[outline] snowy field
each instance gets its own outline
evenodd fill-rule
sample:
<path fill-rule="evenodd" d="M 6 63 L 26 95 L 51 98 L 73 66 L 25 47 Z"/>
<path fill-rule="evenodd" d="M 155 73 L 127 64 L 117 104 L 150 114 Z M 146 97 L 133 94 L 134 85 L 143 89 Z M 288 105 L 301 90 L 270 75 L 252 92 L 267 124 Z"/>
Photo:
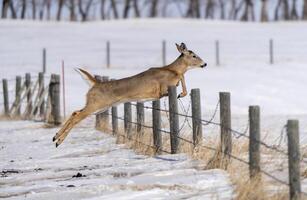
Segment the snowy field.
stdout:
<path fill-rule="evenodd" d="M 191 71 L 186 74 L 187 89 L 200 88 L 201 92 L 204 119 L 209 119 L 214 112 L 218 99 L 218 91 L 230 91 L 232 96 L 232 122 L 234 129 L 244 131 L 247 123 L 248 105 L 260 105 L 262 114 L 261 123 L 263 140 L 267 142 L 279 141 L 281 131 L 287 120 L 293 117 L 300 120 L 301 146 L 306 147 L 307 143 L 307 64 L 307 24 L 299 22 L 267 23 L 267 24 L 173 19 L 151 20 L 127 20 L 81 23 L 44 23 L 28 21 L 0 21 L 0 78 L 14 79 L 16 75 L 23 75 L 30 71 L 34 77 L 41 70 L 42 48 L 47 48 L 47 73 L 61 73 L 61 61 L 65 60 L 67 115 L 83 106 L 88 86 L 73 69 L 80 66 L 92 73 L 116 78 L 120 78 L 135 74 L 151 67 L 162 66 L 162 40 L 167 40 L 167 63 L 172 62 L 179 54 L 173 44 L 183 42 L 208 63 L 208 68 Z M 233 188 L 226 173 L 218 170 L 201 171 L 197 162 L 189 160 L 185 155 L 165 156 L 150 158 L 138 155 L 120 145 L 115 145 L 115 139 L 94 130 L 91 118 L 73 131 L 61 147 L 56 150 L 50 140 L 57 129 L 42 129 L 42 124 L 30 122 L 0 122 L 0 143 L 1 171 L 16 169 L 18 173 L 3 173 L 0 182 L 0 198 L 8 196 L 14 200 L 26 196 L 32 199 L 58 199 L 62 197 L 96 199 L 124 198 L 141 199 L 148 198 L 177 199 L 189 197 L 197 199 L 231 199 L 233 195 Z M 274 38 L 275 48 L 275 65 L 269 65 L 268 44 L 270 38 Z M 111 43 L 111 70 L 105 67 L 105 45 L 108 39 Z M 214 41 L 220 40 L 221 52 L 221 66 L 215 66 Z M 206 137 L 219 132 L 219 127 L 208 126 L 204 132 Z M 183 104 L 187 107 L 190 101 L 188 96 L 182 99 Z M 87 177 L 71 178 L 79 172 Z M 10 91 L 14 90 L 14 82 L 10 82 Z M 9 100 L 13 100 L 12 92 Z"/>
<path fill-rule="evenodd" d="M 60 148 L 54 148 L 51 139 L 56 129 L 42 129 L 43 124 L 31 122 L 0 122 L 0 143 L 1 147 L 0 154 L 1 159 L 0 167 L 2 171 L 0 181 L 0 198 L 15 199 L 61 199 L 140 199 L 217 199 L 224 200 L 233 198 L 233 188 L 226 172 L 219 170 L 201 170 L 203 166 L 197 161 L 188 159 L 186 155 L 181 154 L 175 155 L 164 155 L 152 157 L 137 155 L 122 145 L 116 145 L 114 138 L 92 129 L 93 119 L 88 119 L 77 128 L 71 139 Z M 80 173 L 79 177 L 72 177 Z"/>

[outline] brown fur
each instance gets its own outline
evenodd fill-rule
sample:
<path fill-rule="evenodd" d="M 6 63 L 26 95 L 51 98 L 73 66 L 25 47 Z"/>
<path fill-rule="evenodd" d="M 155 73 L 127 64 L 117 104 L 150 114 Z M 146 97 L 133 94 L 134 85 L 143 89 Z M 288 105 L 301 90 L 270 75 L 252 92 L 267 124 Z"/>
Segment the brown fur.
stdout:
<path fill-rule="evenodd" d="M 184 73 L 189 69 L 202 67 L 206 66 L 202 59 L 192 52 L 187 50 L 186 46 L 182 43 L 180 46 L 176 44 L 178 50 L 181 54 L 174 62 L 169 65 L 158 68 L 151 68 L 137 75 L 122 79 L 105 82 L 97 82 L 87 71 L 80 69 L 78 70 L 85 75 L 89 81 L 93 84 L 92 88 L 87 92 L 86 104 L 84 108 L 78 111 L 73 112 L 73 113 L 53 139 L 53 141 L 56 141 L 56 146 L 60 145 L 74 126 L 82 120 L 94 112 L 106 110 L 113 105 L 126 102 L 135 101 L 142 101 L 158 99 L 164 96 L 167 96 L 167 92 L 168 86 L 177 86 L 181 80 L 183 90 L 178 97 L 183 97 L 187 95 L 186 87 L 184 77 Z"/>

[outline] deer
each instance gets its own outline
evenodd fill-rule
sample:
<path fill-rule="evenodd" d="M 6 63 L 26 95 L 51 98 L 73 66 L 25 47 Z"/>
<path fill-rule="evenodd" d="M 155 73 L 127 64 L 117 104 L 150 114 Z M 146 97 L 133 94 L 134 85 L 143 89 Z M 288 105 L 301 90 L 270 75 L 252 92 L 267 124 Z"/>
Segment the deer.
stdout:
<path fill-rule="evenodd" d="M 88 72 L 80 68 L 76 69 L 80 74 L 89 84 L 90 88 L 86 95 L 86 105 L 80 110 L 74 111 L 61 128 L 53 138 L 53 142 L 55 142 L 57 147 L 61 144 L 75 125 L 93 113 L 102 112 L 115 105 L 128 102 L 137 101 L 151 101 L 159 99 L 168 95 L 168 86 L 178 86 L 181 81 L 182 91 L 178 96 L 178 98 L 186 97 L 187 93 L 186 85 L 184 75 L 188 70 L 196 68 L 203 68 L 208 65 L 197 55 L 192 51 L 187 49 L 186 45 L 182 42 L 179 46 L 176 42 L 177 49 L 181 55 L 174 61 L 168 65 L 160 67 L 152 68 L 133 76 L 121 79 L 108 81 L 109 82 L 99 82 Z"/>

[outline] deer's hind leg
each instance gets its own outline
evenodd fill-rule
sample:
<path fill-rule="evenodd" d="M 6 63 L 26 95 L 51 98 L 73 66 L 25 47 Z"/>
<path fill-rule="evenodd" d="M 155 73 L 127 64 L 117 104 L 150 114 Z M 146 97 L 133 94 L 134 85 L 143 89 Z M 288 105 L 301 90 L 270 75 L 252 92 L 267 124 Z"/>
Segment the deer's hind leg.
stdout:
<path fill-rule="evenodd" d="M 78 123 L 82 120 L 84 119 L 92 113 L 95 112 L 96 109 L 93 108 L 89 106 L 85 106 L 83 109 L 73 112 L 69 119 L 66 121 L 64 125 L 56 135 L 54 136 L 53 141 L 56 141 L 56 147 L 60 145 L 64 140 L 67 136 L 70 130 Z"/>

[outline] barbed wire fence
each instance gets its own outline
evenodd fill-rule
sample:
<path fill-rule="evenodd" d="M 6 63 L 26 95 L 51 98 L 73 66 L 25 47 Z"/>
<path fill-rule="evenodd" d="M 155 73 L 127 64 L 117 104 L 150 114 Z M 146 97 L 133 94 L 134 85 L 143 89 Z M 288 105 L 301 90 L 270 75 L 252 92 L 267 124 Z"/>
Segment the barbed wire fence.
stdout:
<path fill-rule="evenodd" d="M 277 139 L 279 145 L 269 144 L 260 139 L 260 129 L 254 126 L 260 126 L 260 112 L 259 106 L 250 106 L 249 118 L 242 132 L 231 128 L 231 124 L 227 124 L 223 118 L 230 105 L 222 99 L 220 93 L 220 100 L 217 102 L 212 114 L 208 119 L 202 119 L 200 113 L 195 113 L 195 102 L 200 103 L 200 99 L 196 100 L 192 97 L 187 108 L 180 100 L 176 100 L 177 107 L 174 111 L 171 104 L 175 104 L 169 99 L 169 106 L 164 102 L 164 108 L 160 108 L 160 100 L 158 100 L 159 107 L 155 106 L 149 106 L 142 103 L 125 103 L 131 106 L 135 107 L 137 111 L 136 115 L 137 117 L 136 121 L 132 121 L 132 111 L 128 109 L 124 111 L 124 116 L 122 117 L 112 115 L 113 110 L 119 107 L 112 107 L 112 113 L 106 111 L 103 113 L 98 113 L 100 122 L 100 124 L 107 124 L 110 116 L 112 119 L 112 129 L 119 130 L 114 125 L 118 126 L 118 120 L 140 127 L 144 129 L 152 130 L 152 139 L 149 144 L 130 135 L 135 133 L 125 127 L 122 136 L 131 141 L 141 144 L 152 149 L 157 153 L 163 153 L 170 154 L 179 152 L 179 141 L 184 142 L 199 149 L 206 149 L 218 154 L 225 155 L 221 158 L 228 160 L 226 163 L 230 163 L 232 159 L 249 167 L 251 180 L 263 174 L 276 182 L 285 186 L 290 187 L 290 196 L 301 195 L 307 196 L 307 192 L 301 190 L 300 181 L 301 177 L 299 171 L 300 164 L 307 164 L 307 161 L 301 157 L 295 156 L 297 152 L 291 152 L 291 148 L 299 152 L 299 147 L 298 143 L 293 142 L 293 137 L 291 140 L 291 136 L 298 134 L 298 128 L 294 125 L 299 122 L 296 120 L 288 120 L 288 123 L 282 129 L 281 134 Z M 285 156 L 289 158 L 289 181 L 286 181 L 261 168 L 260 160 L 250 157 L 248 161 L 232 153 L 232 146 L 231 137 L 233 136 L 238 139 L 243 138 L 249 141 L 249 148 L 250 154 L 257 154 L 260 158 L 260 146 Z M 221 136 L 220 146 L 214 147 L 207 145 L 203 142 L 202 129 L 210 125 L 219 127 Z M 284 139 L 285 132 L 287 132 L 288 138 L 288 145 L 290 149 L 288 151 L 282 148 L 280 144 L 280 140 Z M 151 125 L 146 125 L 144 113 L 145 109 L 152 112 L 152 121 Z M 189 139 L 183 135 L 183 128 L 186 124 L 193 134 L 193 138 Z M 163 113 L 169 123 L 169 128 L 161 128 L 161 113 Z M 170 146 L 165 147 L 164 141 L 161 140 L 161 134 L 170 138 Z M 154 113 L 159 113 L 160 124 L 154 121 Z M 175 116 L 183 118 L 179 126 L 179 119 L 173 124 L 174 118 L 171 116 Z M 220 110 L 220 123 L 214 120 Z M 183 113 L 178 112 L 178 101 L 182 111 Z M 291 163 L 299 163 L 295 166 L 291 166 Z M 138 131 L 137 128 L 135 132 L 143 133 L 145 131 Z M 299 176 L 294 179 L 295 173 Z M 230 94 L 226 93 L 228 96 L 230 99 Z M 225 141 L 225 135 L 227 135 L 227 139 Z M 252 110 L 258 110 L 256 113 Z M 169 88 L 169 96 L 171 90 Z M 201 108 L 197 111 L 201 112 Z M 160 137 L 160 141 L 156 140 Z M 139 117 L 140 114 L 144 116 Z M 193 92 L 192 89 L 191 96 Z M 230 118 L 230 113 L 228 113 Z M 222 139 L 224 135 L 224 140 Z"/>

